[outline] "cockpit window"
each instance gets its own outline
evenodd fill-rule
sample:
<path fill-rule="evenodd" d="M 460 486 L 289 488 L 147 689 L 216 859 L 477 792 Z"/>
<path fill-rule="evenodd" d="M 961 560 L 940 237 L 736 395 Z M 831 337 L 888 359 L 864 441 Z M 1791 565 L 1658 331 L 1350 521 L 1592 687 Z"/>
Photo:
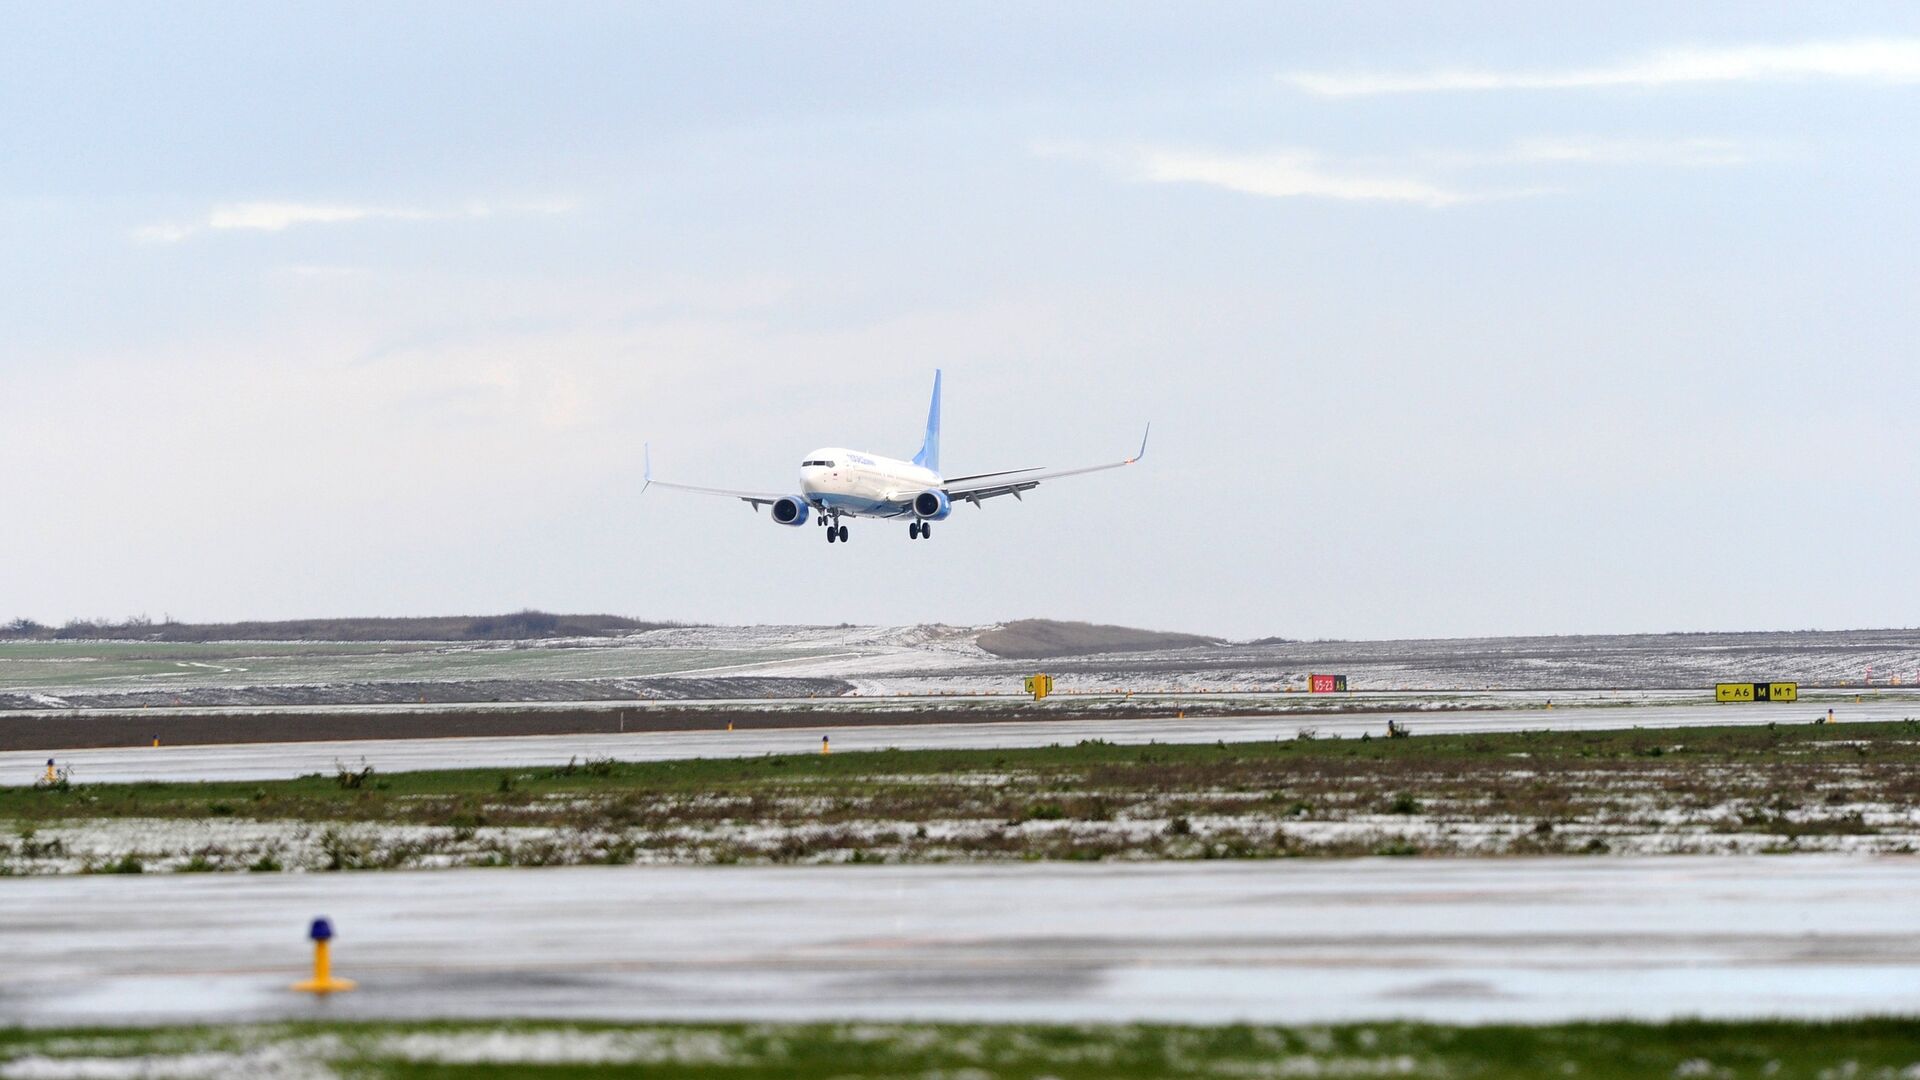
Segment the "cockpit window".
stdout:
<path fill-rule="evenodd" d="M 827 460 L 811 460 L 803 462 L 803 467 L 812 467 L 816 466 L 830 468 L 834 468 L 834 462 Z"/>

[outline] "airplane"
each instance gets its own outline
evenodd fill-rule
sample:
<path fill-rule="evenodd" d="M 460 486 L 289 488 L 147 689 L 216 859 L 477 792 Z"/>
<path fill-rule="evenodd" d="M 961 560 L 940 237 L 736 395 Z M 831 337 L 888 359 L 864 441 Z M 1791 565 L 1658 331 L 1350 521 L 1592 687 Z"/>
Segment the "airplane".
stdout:
<path fill-rule="evenodd" d="M 1151 427 L 1149 423 L 1137 454 L 1121 461 L 1060 471 L 1034 467 L 945 478 L 940 474 L 941 372 L 936 370 L 923 445 L 910 462 L 838 447 L 820 448 L 806 455 L 799 472 L 799 494 L 763 493 L 693 486 L 656 480 L 652 477 L 650 445 L 646 446 L 642 494 L 651 486 L 743 500 L 758 512 L 762 506 L 770 507 L 773 522 L 795 528 L 813 520 L 825 527 L 828 544 L 848 542 L 849 531 L 841 518 L 909 519 L 909 539 L 930 539 L 932 523 L 947 519 L 956 503 L 970 503 L 977 507 L 985 500 L 1012 494 L 1017 499 L 1045 481 L 1128 466 L 1143 459 Z"/>

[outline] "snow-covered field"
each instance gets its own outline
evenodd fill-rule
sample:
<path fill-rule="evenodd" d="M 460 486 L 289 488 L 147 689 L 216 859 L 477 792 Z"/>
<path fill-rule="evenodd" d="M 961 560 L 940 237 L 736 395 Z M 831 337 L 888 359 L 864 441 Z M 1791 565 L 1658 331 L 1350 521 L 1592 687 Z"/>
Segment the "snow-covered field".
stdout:
<path fill-rule="evenodd" d="M 1345 674 L 1353 691 L 1453 691 L 1698 690 L 1718 681 L 1794 681 L 1820 687 L 1920 685 L 1920 630 L 1586 636 L 1349 642 L 1259 642 L 1030 661 L 994 657 L 975 642 L 983 627 L 687 627 L 647 631 L 623 637 L 496 643 L 254 643 L 0 642 L 0 711 L 231 705 L 675 700 L 1018 693 L 1023 676 L 1041 669 L 1054 676 L 1058 692 L 1261 693 L 1304 690 L 1309 673 Z"/>

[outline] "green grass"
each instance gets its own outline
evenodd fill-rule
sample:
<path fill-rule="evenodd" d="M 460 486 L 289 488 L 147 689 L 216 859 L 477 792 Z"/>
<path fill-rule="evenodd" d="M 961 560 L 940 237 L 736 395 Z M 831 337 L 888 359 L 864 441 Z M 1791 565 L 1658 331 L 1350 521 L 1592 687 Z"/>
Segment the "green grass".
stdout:
<path fill-rule="evenodd" d="M 10 689 L 78 693 L 225 686 L 237 679 L 250 686 L 367 681 L 470 679 L 564 679 L 625 677 L 735 666 L 821 655 L 834 651 L 825 647 L 792 649 L 630 648 L 613 641 L 591 644 L 511 644 L 494 642 L 0 642 L 0 684 Z"/>
<path fill-rule="evenodd" d="M 304 854 L 278 848 L 177 851 L 148 846 L 126 853 L 151 872 L 191 869 L 242 870 L 262 860 L 317 869 L 395 868 L 442 863 L 496 865 L 647 861 L 694 862 L 937 861 L 951 859 L 1262 858 L 1310 855 L 1604 854 L 1659 836 L 1658 850 L 1725 850 L 1741 836 L 1746 850 L 1829 850 L 1857 841 L 1876 851 L 1912 851 L 1920 837 L 1910 822 L 1920 793 L 1920 723 L 1417 736 L 1406 739 L 1296 739 L 1260 743 L 1124 746 L 1095 741 L 1033 749 L 886 751 L 650 762 L 576 761 L 564 766 L 384 774 L 351 761 L 332 774 L 265 782 L 86 784 L 82 775 L 64 789 L 0 788 L 0 822 L 15 833 L 117 819 L 189 819 L 307 823 L 325 826 L 326 851 Z M 0 873 L 50 873 L 66 864 L 0 832 Z M 366 829 L 401 824 L 442 830 L 403 842 Z"/>
<path fill-rule="evenodd" d="M 155 1075 L 185 1074 L 164 1069 L 171 1058 L 242 1075 L 250 1063 L 298 1063 L 321 1075 L 392 1078 L 682 1076 L 729 1080 L 825 1077 L 963 1076 L 1076 1080 L 1210 1076 L 1403 1076 L 1485 1080 L 1555 1076 L 1594 1078 L 1688 1077 L 1744 1078 L 1901 1077 L 1920 1063 L 1920 1020 L 1864 1019 L 1833 1022 L 1676 1022 L 1464 1027 L 1399 1023 L 1354 1024 L 1322 1027 L 1227 1027 L 856 1024 L 754 1025 L 619 1025 L 531 1023 L 309 1024 L 161 1029 L 32 1031 L 0 1029 L 0 1062 L 30 1062 L 40 1075 L 123 1075 L 111 1062 L 134 1058 Z M 558 1052 L 574 1059 L 565 1063 L 541 1063 Z M 57 1060 L 66 1058 L 72 1072 L 53 1072 Z"/>
<path fill-rule="evenodd" d="M 523 802 L 554 795 L 639 791 L 662 794 L 741 791 L 798 780 L 823 783 L 845 793 L 919 778 L 938 779 L 1005 773 L 1046 774 L 1078 790 L 1147 782 L 1174 789 L 1189 771 L 1199 780 L 1239 772 L 1266 775 L 1316 767 L 1382 775 L 1407 767 L 1455 768 L 1494 765 L 1534 772 L 1556 768 L 1661 765 L 1668 758 L 1693 768 L 1734 763 L 1800 768 L 1828 765 L 1920 766 L 1920 721 L 1868 724 L 1442 735 L 1393 740 L 1320 739 L 1249 743 L 1118 745 L 1095 740 L 1040 748 L 992 750 L 894 750 L 644 762 L 591 760 L 566 766 L 373 773 L 360 783 L 345 784 L 335 775 L 311 775 L 293 780 L 178 783 L 159 782 L 87 784 L 80 776 L 65 794 L 20 787 L 0 788 L 0 819 L 28 821 L 75 816 L 200 816 L 234 812 L 254 818 L 323 816 L 357 820 L 379 819 L 422 797 L 492 796 L 500 793 L 503 775 Z M 358 772 L 358 760 L 341 762 Z"/>

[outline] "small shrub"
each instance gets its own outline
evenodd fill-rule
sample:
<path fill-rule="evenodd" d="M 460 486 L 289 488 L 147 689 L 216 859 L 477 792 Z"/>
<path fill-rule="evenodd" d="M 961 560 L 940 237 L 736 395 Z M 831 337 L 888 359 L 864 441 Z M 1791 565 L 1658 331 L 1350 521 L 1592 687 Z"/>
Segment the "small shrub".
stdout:
<path fill-rule="evenodd" d="M 362 768 L 355 770 L 340 762 L 335 763 L 335 783 L 342 789 L 355 790 L 372 787 L 371 781 L 375 772 L 374 767 L 362 761 Z"/>
<path fill-rule="evenodd" d="M 371 856 L 369 845 L 346 834 L 335 828 L 328 828 L 323 833 L 320 840 L 321 853 L 325 861 L 321 869 L 329 871 L 359 869 L 367 866 Z"/>
<path fill-rule="evenodd" d="M 263 855 L 248 866 L 248 871 L 261 873 L 270 872 L 278 872 L 282 870 L 282 864 L 269 852 Z"/>
<path fill-rule="evenodd" d="M 38 840 L 36 828 L 32 824 L 22 823 L 16 827 L 16 836 L 19 842 L 17 852 L 22 859 L 30 859 L 60 857 L 66 853 L 64 842 L 58 838 L 47 840 Z"/>
<path fill-rule="evenodd" d="M 140 874 L 144 872 L 144 867 L 141 861 L 131 853 L 127 853 L 117 860 L 100 867 L 98 872 L 108 874 Z"/>
<path fill-rule="evenodd" d="M 1399 793 L 1394 796 L 1387 809 L 1390 814 L 1409 815 L 1419 814 L 1422 810 L 1420 802 L 1409 793 Z"/>
<path fill-rule="evenodd" d="M 1173 836 L 1191 836 L 1194 830 L 1191 820 L 1184 816 L 1176 816 L 1169 821 L 1166 827 L 1167 834 Z"/>
<path fill-rule="evenodd" d="M 633 863 L 637 855 L 638 845 L 631 837 L 621 836 L 610 840 L 601 851 L 599 861 L 607 865 L 625 865 Z"/>

